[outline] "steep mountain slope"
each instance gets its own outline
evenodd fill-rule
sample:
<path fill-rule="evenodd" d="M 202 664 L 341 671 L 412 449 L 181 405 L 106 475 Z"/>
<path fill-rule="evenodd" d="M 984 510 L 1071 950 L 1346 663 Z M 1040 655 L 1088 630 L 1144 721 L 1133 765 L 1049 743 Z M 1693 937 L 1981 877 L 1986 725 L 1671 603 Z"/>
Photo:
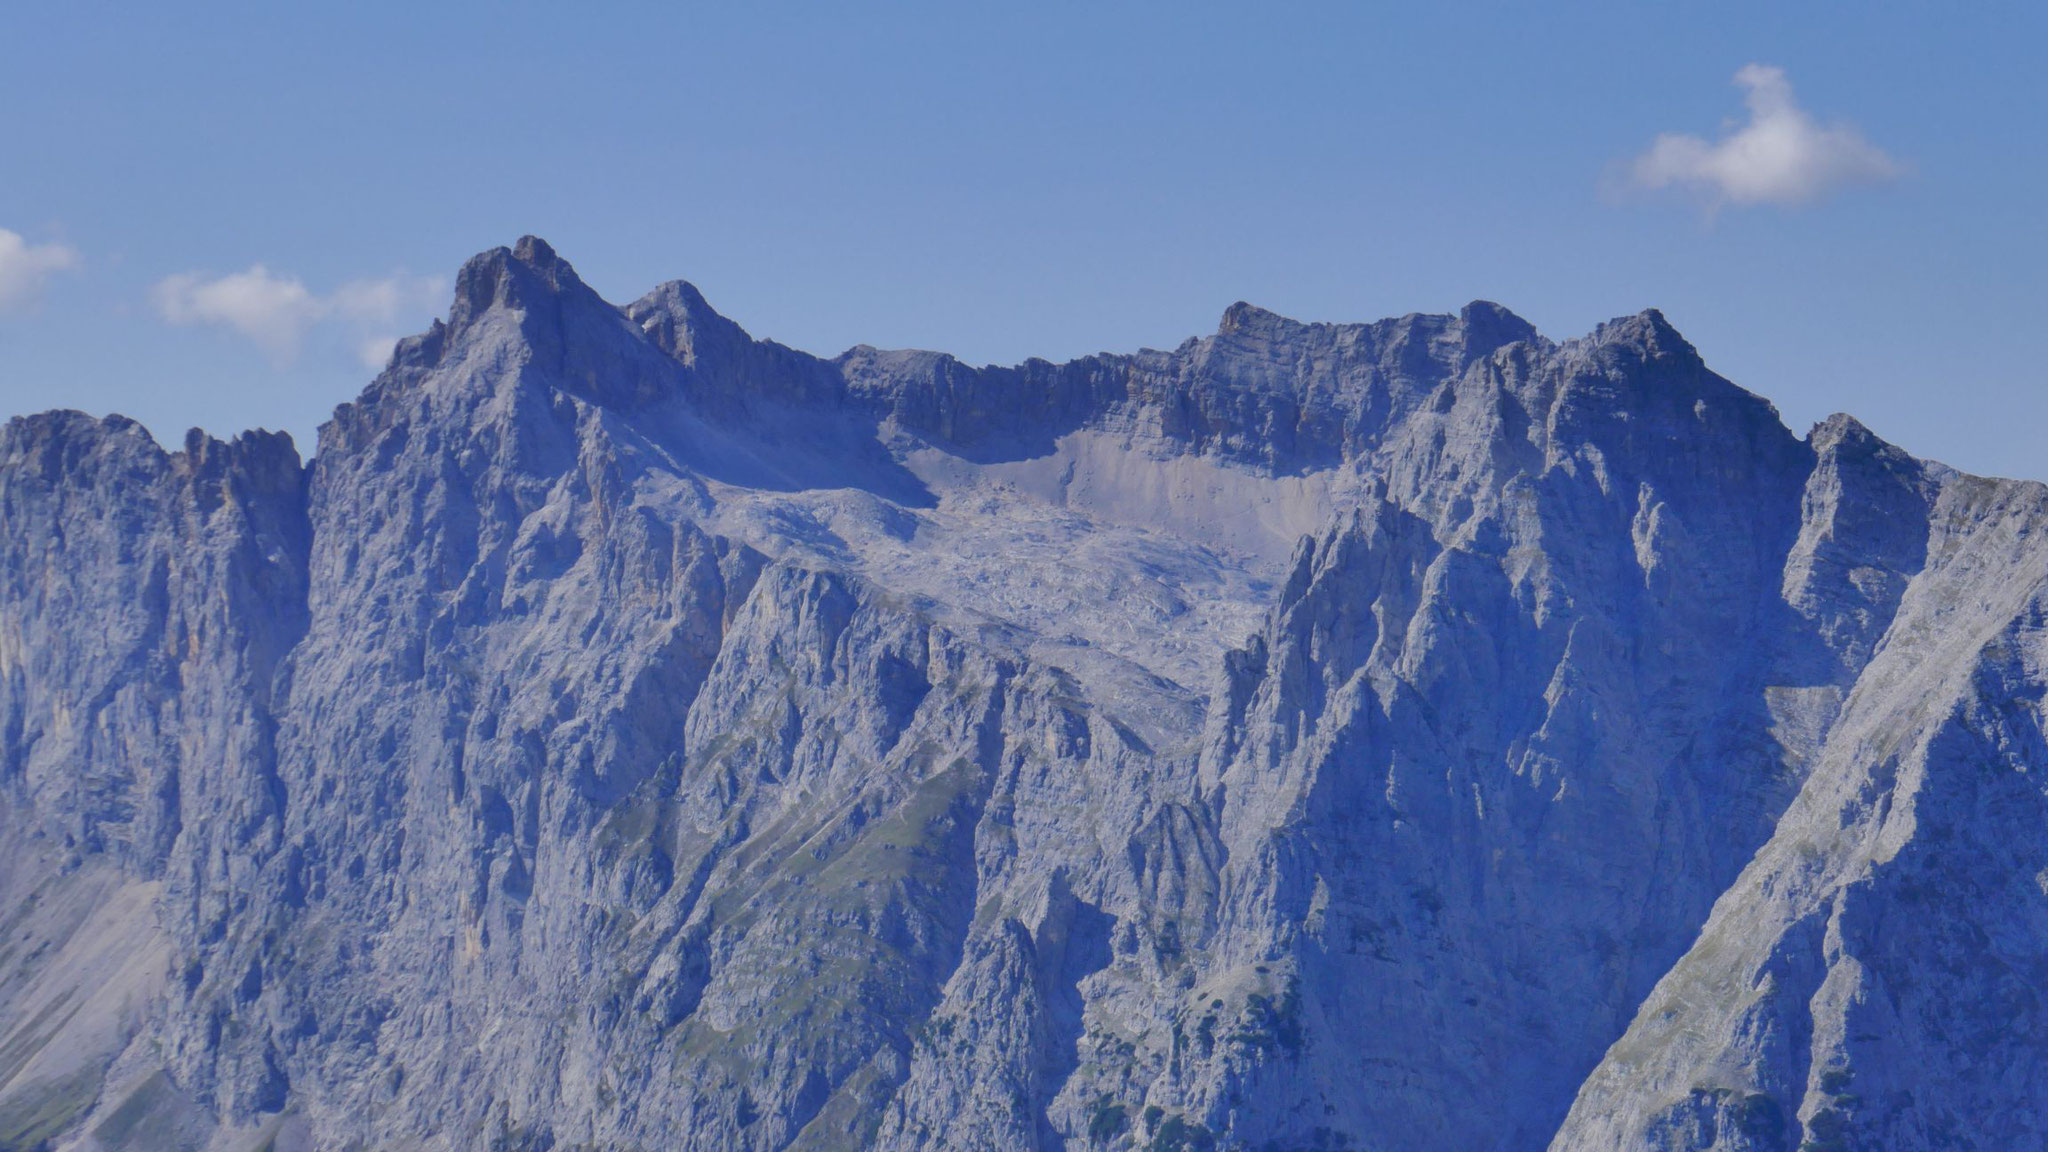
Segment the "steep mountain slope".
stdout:
<path fill-rule="evenodd" d="M 0 431 L 0 1148 L 1638 1148 L 2019 1147 L 2032 1141 L 2048 893 L 2039 837 L 2048 492 L 1916 462 L 1840 417 L 1800 441 L 1650 311 L 1560 346 L 1494 305 L 1364 325 L 1306 325 L 1235 304 L 1215 335 L 1168 350 L 1003 369 L 859 347 L 830 362 L 750 337 L 681 282 L 614 308 L 531 237 L 465 266 L 449 313 L 328 424 L 310 464 L 267 433 L 164 452 L 132 422 L 49 413 Z"/>
<path fill-rule="evenodd" d="M 1583 1090 L 1554 1148 L 1779 1148 L 1797 1134 L 1810 1149 L 2039 1146 L 2044 1136 L 2042 980 L 2048 971 L 2048 852 L 2041 840 L 2044 696 L 2048 493 L 2040 485 L 1991 482 L 1920 467 L 1852 427 L 1829 426 L 1830 460 L 1809 489 L 1809 506 L 1828 527 L 1814 534 L 1833 565 L 1853 573 L 1891 618 L 1856 622 L 1863 636 L 1883 636 L 1828 733 L 1812 776 L 1769 842 L 1720 901 L 1696 943 L 1663 980 Z"/>

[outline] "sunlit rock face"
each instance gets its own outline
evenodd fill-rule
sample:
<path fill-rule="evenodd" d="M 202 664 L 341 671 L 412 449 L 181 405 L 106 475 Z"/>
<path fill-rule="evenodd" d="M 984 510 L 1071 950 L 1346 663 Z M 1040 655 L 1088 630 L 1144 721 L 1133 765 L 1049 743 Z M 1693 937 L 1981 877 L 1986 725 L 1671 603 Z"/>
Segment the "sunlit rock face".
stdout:
<path fill-rule="evenodd" d="M 1650 311 L 1558 345 L 1494 304 L 1361 325 L 1300 324 L 1239 303 L 1214 334 L 1170 350 L 978 369 L 939 354 L 857 348 L 829 361 L 752 338 L 680 281 L 618 308 L 531 237 L 470 261 L 445 321 L 407 342 L 303 464 L 287 437 L 258 433 L 166 451 L 133 422 L 52 412 L 0 432 L 0 1149 L 1678 1149 L 2025 1148 L 2048 1140 L 2048 791 L 2048 490 L 1921 463 L 1839 416 L 1800 440 Z"/>

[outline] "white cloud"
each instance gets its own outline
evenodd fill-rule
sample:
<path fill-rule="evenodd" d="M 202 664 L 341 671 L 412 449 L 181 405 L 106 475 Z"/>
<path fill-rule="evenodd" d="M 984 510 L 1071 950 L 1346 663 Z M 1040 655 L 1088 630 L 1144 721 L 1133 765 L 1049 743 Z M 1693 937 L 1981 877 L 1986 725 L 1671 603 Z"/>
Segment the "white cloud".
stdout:
<path fill-rule="evenodd" d="M 1632 164 L 1632 183 L 1641 188 L 1691 187 L 1708 193 L 1715 205 L 1768 203 L 1793 204 L 1810 201 L 1844 185 L 1891 180 L 1902 173 L 1902 166 L 1846 123 L 1821 124 L 1796 104 L 1789 81 L 1781 68 L 1751 63 L 1735 73 L 1734 82 L 1745 90 L 1749 119 L 1715 141 L 1684 134 L 1663 134 Z"/>
<path fill-rule="evenodd" d="M 411 313 L 433 309 L 443 303 L 448 290 L 446 281 L 438 277 L 417 277 L 393 276 L 377 280 L 356 280 L 341 285 L 328 299 L 327 304 L 336 314 L 360 321 L 389 324 Z"/>
<path fill-rule="evenodd" d="M 357 345 L 358 359 L 363 366 L 373 371 L 381 371 L 389 361 L 398 341 L 396 337 L 385 336 L 368 338 Z"/>
<path fill-rule="evenodd" d="M 325 306 L 295 277 L 275 277 L 260 263 L 244 271 L 210 279 L 197 273 L 176 274 L 160 282 L 153 291 L 153 300 L 162 318 L 177 325 L 209 324 L 229 327 L 257 343 L 282 362 L 293 358 L 305 333 L 325 313 Z"/>
<path fill-rule="evenodd" d="M 50 275 L 76 266 L 79 258 L 74 250 L 61 244 L 29 245 L 23 237 L 7 229 L 0 229 L 0 312 L 30 305 L 39 298 L 43 283 Z"/>
<path fill-rule="evenodd" d="M 274 275 L 260 263 L 244 271 L 216 277 L 187 273 L 171 276 L 157 284 L 151 296 L 160 315 L 172 324 L 221 326 L 234 330 L 266 350 L 279 365 L 293 361 L 309 332 L 322 323 L 339 324 L 355 331 L 359 358 L 375 369 L 384 366 L 382 355 L 371 364 L 369 345 L 361 342 L 367 328 L 388 326 L 418 312 L 429 313 L 445 292 L 444 280 L 398 275 L 382 279 L 349 281 L 325 296 L 313 293 L 296 277 Z M 382 339 L 386 356 L 393 340 Z"/>

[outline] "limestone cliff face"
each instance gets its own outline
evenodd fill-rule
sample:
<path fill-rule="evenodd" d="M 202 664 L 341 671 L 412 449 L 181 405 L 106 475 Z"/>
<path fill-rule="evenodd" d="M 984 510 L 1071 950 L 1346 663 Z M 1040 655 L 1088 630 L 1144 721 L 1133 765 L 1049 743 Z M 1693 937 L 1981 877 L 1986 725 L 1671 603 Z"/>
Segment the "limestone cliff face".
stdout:
<path fill-rule="evenodd" d="M 132 422 L 52 413 L 0 431 L 0 1148 L 1778 1149 L 2036 1144 L 2048 938 L 2044 806 L 2048 493 L 1912 460 L 1843 416 L 1799 440 L 1650 311 L 1555 345 L 1495 305 L 1363 325 L 1304 325 L 1236 304 L 1216 334 L 1169 350 L 1003 369 L 861 347 L 828 361 L 750 337 L 682 282 L 614 308 L 532 238 L 467 265 L 448 314 L 327 425 L 311 463 L 268 433 L 163 450 Z"/>

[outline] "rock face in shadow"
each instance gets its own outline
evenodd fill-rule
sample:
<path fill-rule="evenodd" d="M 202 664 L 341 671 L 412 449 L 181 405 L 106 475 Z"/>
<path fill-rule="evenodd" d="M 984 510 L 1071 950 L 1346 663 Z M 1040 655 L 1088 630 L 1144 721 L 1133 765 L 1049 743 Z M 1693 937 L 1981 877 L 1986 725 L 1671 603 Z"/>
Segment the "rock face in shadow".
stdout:
<path fill-rule="evenodd" d="M 326 426 L 310 463 L 281 435 L 193 436 L 169 453 L 133 422 L 54 412 L 0 430 L 0 1140 L 0 1148 L 885 1149 L 1662 1149 L 2015 1148 L 2039 1143 L 2048 955 L 2046 490 L 1918 462 L 1842 416 L 1796 438 L 1767 403 L 1720 378 L 1655 311 L 1558 345 L 1494 304 L 1361 325 L 1301 324 L 1239 303 L 1214 334 L 1170 350 L 996 369 L 862 346 L 829 361 L 751 337 L 681 281 L 615 308 L 535 238 L 468 263 L 448 313 Z"/>

